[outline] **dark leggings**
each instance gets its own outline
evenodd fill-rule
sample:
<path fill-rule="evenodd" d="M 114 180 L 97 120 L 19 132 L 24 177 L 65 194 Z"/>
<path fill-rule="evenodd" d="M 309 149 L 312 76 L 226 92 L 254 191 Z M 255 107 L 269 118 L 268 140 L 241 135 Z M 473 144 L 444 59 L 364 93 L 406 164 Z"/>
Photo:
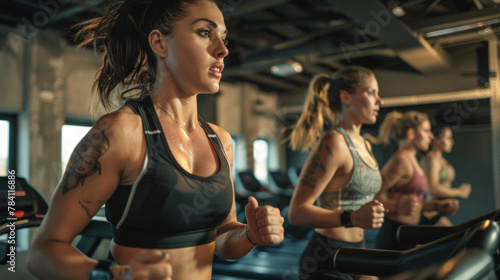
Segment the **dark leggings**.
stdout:
<path fill-rule="evenodd" d="M 439 214 L 437 214 L 431 218 L 430 219 L 425 216 L 426 215 L 421 214 L 421 219 L 420 217 L 419 225 L 434 225 L 439 222 L 439 220 L 443 217 L 447 217 L 446 215 L 438 213 Z"/>
<path fill-rule="evenodd" d="M 305 280 L 328 279 L 351 280 L 358 279 L 359 275 L 336 272 L 333 267 L 333 256 L 339 247 L 345 247 L 364 248 L 364 241 L 355 243 L 344 242 L 329 238 L 316 232 L 315 231 L 301 256 L 299 264 L 299 279 Z"/>
<path fill-rule="evenodd" d="M 108 253 L 106 259 L 108 261 L 110 261 L 118 263 L 113 256 L 111 252 L 112 251 L 108 251 Z"/>
<path fill-rule="evenodd" d="M 404 225 L 402 223 L 391 220 L 387 218 L 384 218 L 384 222 L 377 235 L 375 245 L 375 249 L 398 250 L 405 250 L 413 248 L 415 246 L 402 245 L 398 243 L 397 236 L 397 231 L 400 225 Z"/>

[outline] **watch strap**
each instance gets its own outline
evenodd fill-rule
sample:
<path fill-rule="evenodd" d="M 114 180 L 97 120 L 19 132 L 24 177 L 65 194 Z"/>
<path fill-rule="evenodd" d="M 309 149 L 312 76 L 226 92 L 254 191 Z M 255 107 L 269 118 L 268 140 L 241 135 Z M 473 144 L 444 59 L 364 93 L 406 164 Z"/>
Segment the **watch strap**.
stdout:
<path fill-rule="evenodd" d="M 110 261 L 99 260 L 98 264 L 91 270 L 90 275 L 90 280 L 109 280 L 113 279 L 112 268 L 118 263 Z"/>

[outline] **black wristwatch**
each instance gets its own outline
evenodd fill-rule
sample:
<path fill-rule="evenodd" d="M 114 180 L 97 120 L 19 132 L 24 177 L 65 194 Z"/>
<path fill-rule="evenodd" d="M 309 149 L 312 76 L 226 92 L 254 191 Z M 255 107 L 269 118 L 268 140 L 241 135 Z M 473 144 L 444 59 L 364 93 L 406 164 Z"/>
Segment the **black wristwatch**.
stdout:
<path fill-rule="evenodd" d="M 340 217 L 341 225 L 345 227 L 351 227 L 353 226 L 352 221 L 352 216 L 351 211 L 347 210 L 345 210 L 341 213 Z"/>
<path fill-rule="evenodd" d="M 108 261 L 104 261 L 100 260 L 97 265 L 91 270 L 90 275 L 90 280 L 109 280 L 113 279 L 112 268 L 118 263 Z"/>

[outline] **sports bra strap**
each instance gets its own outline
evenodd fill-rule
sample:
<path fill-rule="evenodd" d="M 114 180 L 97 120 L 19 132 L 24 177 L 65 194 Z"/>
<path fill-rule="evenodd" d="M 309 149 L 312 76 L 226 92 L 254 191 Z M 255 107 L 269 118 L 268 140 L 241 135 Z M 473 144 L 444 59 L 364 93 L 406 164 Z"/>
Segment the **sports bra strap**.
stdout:
<path fill-rule="evenodd" d="M 152 118 L 148 118 L 145 110 L 154 110 L 154 106 L 149 95 L 147 95 L 144 99 L 132 100 L 128 100 L 125 104 L 125 106 L 129 106 L 136 114 L 140 115 L 143 122 L 144 130 L 146 134 L 150 134 L 154 131 L 159 131 L 158 127 L 155 124 L 153 119 Z M 144 102 L 148 104 L 145 106 L 139 106 L 139 102 Z"/>

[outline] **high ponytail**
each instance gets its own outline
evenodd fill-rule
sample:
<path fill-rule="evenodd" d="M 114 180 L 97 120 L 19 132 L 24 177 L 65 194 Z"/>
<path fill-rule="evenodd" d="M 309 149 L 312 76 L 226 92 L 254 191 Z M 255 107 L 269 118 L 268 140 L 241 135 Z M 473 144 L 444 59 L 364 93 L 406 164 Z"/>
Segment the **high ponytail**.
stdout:
<path fill-rule="evenodd" d="M 368 133 L 363 135 L 369 141 L 374 144 L 389 143 L 389 139 L 392 138 L 396 140 L 404 140 L 407 136 L 407 131 L 411 128 L 416 129 L 425 121 L 430 120 L 426 114 L 415 111 L 410 111 L 403 113 L 396 111 L 390 112 L 392 113 L 387 114 L 379 129 L 379 135 L 376 137 Z"/>
<path fill-rule="evenodd" d="M 187 9 L 189 5 L 197 2 L 200 0 L 119 0 L 111 3 L 103 16 L 88 20 L 74 26 L 79 29 L 75 35 L 77 41 L 81 41 L 79 47 L 92 44 L 97 53 L 103 53 L 103 63 L 98 71 L 92 89 L 96 94 L 95 100 L 93 104 L 93 112 L 96 113 L 100 107 L 106 112 L 114 111 L 117 107 L 116 100 L 143 97 L 150 92 L 156 81 L 157 59 L 150 47 L 148 39 L 150 32 L 156 29 L 167 35 L 173 32 L 175 23 L 187 15 Z M 119 98 L 113 95 L 114 89 L 120 89 Z M 133 94 L 133 89 L 139 89 L 139 94 Z"/>
<path fill-rule="evenodd" d="M 340 98 L 340 92 L 344 90 L 350 93 L 354 93 L 357 87 L 363 84 L 368 77 L 374 76 L 373 72 L 366 68 L 359 66 L 349 66 L 339 70 L 333 78 L 325 74 L 321 74 L 312 79 L 310 83 L 303 112 L 299 118 L 290 135 L 286 140 L 290 140 L 290 147 L 294 150 L 308 151 L 318 140 L 326 124 L 332 126 L 337 124 L 339 116 L 342 111 L 342 102 Z"/>
<path fill-rule="evenodd" d="M 403 118 L 403 114 L 397 111 L 394 111 L 388 114 L 387 114 L 384 120 L 381 124 L 379 130 L 379 135 L 376 137 L 368 133 L 364 134 L 363 136 L 372 143 L 375 144 L 385 143 L 388 144 L 389 142 L 389 138 L 395 137 L 394 136 L 394 132 L 396 125 L 396 123 L 402 119 Z"/>

